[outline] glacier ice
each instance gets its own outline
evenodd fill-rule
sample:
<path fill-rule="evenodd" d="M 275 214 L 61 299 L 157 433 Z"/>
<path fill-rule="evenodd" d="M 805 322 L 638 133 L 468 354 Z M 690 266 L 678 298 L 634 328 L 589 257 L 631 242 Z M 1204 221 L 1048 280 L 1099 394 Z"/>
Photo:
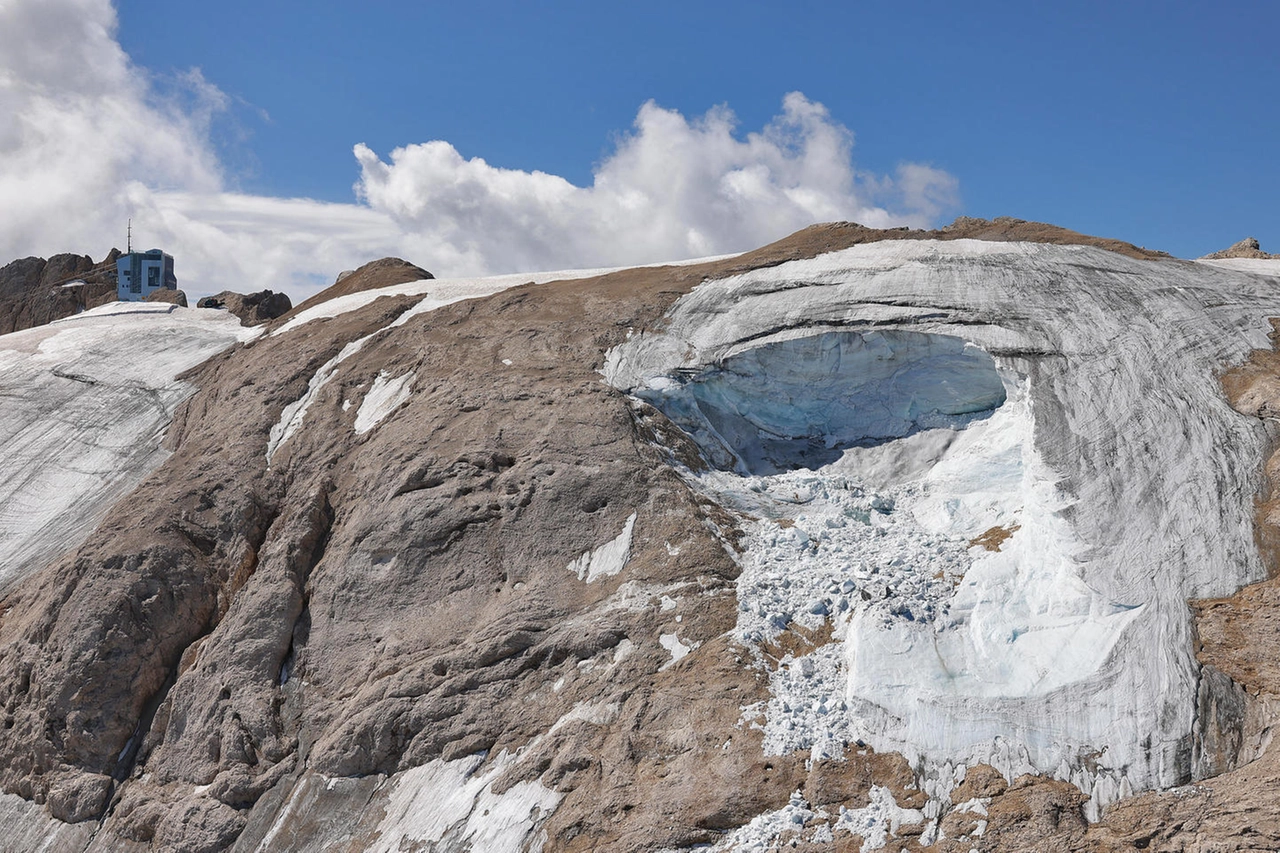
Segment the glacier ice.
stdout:
<path fill-rule="evenodd" d="M 636 335 L 606 354 L 607 382 L 662 409 L 696 441 L 716 470 L 689 476 L 697 486 L 744 516 L 737 636 L 748 645 L 766 643 L 789 626 L 831 626 L 835 642 L 777 668 L 766 713 L 766 749 L 834 754 L 854 738 L 908 756 L 926 784 L 944 796 L 959 767 L 987 761 L 1007 774 L 1038 772 L 1070 780 L 1091 796 L 1090 813 L 1126 792 L 1175 785 L 1191 777 L 1198 678 L 1187 599 L 1225 595 L 1265 574 L 1254 544 L 1251 515 L 1265 443 L 1264 427 L 1229 408 L 1215 376 L 1267 341 L 1267 317 L 1280 313 L 1280 293 L 1272 278 L 1204 263 L 1136 260 L 1090 247 L 960 240 L 879 242 L 701 284 L 672 307 L 662 328 Z M 859 354 L 870 341 L 903 342 L 879 362 Z M 935 405 L 931 386 L 957 406 Z M 884 375 L 911 380 L 878 384 Z"/>
<path fill-rule="evenodd" d="M 1004 402 L 1005 390 L 991 356 L 957 337 L 898 330 L 835 331 L 806 337 L 779 340 L 731 354 L 691 376 L 662 380 L 637 391 L 637 396 L 655 405 L 699 444 L 708 460 L 719 467 L 749 474 L 772 473 L 799 467 L 816 468 L 840 458 L 845 447 L 883 442 L 987 412 Z"/>
<path fill-rule="evenodd" d="M 222 312 L 155 303 L 111 303 L 54 323 L 0 337 L 0 439 L 6 450 L 0 458 L 0 586 L 6 586 L 75 545 L 101 521 L 109 507 L 169 455 L 159 445 L 175 409 L 195 388 L 175 377 L 239 341 L 248 341 L 258 334 Z"/>

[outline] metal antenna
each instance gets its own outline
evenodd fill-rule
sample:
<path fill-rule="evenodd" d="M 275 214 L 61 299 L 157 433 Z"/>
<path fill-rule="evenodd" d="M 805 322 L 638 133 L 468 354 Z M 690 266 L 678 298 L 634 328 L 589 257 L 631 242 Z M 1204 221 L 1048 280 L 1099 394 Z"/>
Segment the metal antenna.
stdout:
<path fill-rule="evenodd" d="M 127 222 L 127 250 L 126 254 L 132 254 L 131 245 L 131 217 Z"/>

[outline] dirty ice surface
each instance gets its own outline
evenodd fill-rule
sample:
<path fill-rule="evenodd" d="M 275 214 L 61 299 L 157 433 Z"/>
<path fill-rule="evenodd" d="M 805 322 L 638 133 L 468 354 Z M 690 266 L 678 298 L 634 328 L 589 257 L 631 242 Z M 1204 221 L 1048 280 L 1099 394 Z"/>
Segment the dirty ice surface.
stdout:
<path fill-rule="evenodd" d="M 697 487 L 742 514 L 746 545 L 739 584 L 739 639 L 756 647 L 794 625 L 831 630 L 834 641 L 777 669 L 767 707 L 744 709 L 744 719 L 764 726 L 766 749 L 837 755 L 856 738 L 912 759 L 925 789 L 943 802 L 965 766 L 987 761 L 1009 776 L 1034 771 L 1071 781 L 1092 797 L 1089 813 L 1128 792 L 1177 785 L 1197 775 L 1191 754 L 1198 676 L 1187 599 L 1225 595 L 1265 575 L 1253 542 L 1251 512 L 1265 440 L 1262 425 L 1229 409 L 1217 381 L 1218 371 L 1267 343 L 1267 317 L 1280 313 L 1280 292 L 1268 278 L 1204 263 L 1136 260 L 1089 247 L 961 240 L 874 243 L 700 285 L 672 306 L 664 330 L 640 333 L 608 353 L 604 373 L 609 383 L 664 411 L 695 443 L 713 470 L 690 478 Z"/>
<path fill-rule="evenodd" d="M 1202 260 L 1197 262 L 1219 268 L 1260 275 L 1276 276 L 1280 278 L 1280 259 L 1234 258 L 1228 259 Z"/>
<path fill-rule="evenodd" d="M 0 337 L 0 441 L 6 449 L 0 456 L 0 587 L 5 587 L 80 542 L 102 519 L 107 509 L 169 455 L 159 444 L 176 408 L 195 388 L 174 378 L 231 345 L 254 338 L 259 330 L 240 327 L 238 319 L 217 311 L 184 308 L 162 303 L 111 303 L 54 323 Z"/>

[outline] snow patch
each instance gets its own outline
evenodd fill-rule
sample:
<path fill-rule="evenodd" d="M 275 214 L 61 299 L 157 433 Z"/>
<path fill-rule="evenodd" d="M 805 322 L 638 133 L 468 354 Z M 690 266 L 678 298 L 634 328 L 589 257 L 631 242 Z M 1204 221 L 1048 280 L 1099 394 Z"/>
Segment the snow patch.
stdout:
<path fill-rule="evenodd" d="M 299 399 L 283 407 L 279 420 L 270 429 L 266 454 L 268 465 L 278 449 L 292 437 L 300 427 L 310 406 L 323 388 L 334 376 L 338 365 L 358 352 L 366 342 L 383 330 L 379 330 L 345 345 L 338 354 L 324 363 L 309 380 L 308 387 Z"/>
<path fill-rule="evenodd" d="M 545 840 L 539 830 L 561 801 L 562 795 L 534 781 L 519 782 L 497 795 L 491 786 L 518 758 L 504 751 L 488 767 L 481 769 L 485 756 L 481 754 L 453 761 L 436 760 L 393 777 L 385 815 L 377 831 L 377 840 L 370 853 L 387 853 L 426 846 L 443 850 L 482 850 L 488 853 L 523 853 L 540 850 Z"/>
<path fill-rule="evenodd" d="M 660 667 L 660 671 L 667 669 L 684 658 L 695 648 L 697 644 L 684 644 L 675 633 L 661 634 L 658 642 L 671 654 L 671 660 Z"/>
<path fill-rule="evenodd" d="M 386 371 L 381 371 L 357 411 L 354 427 L 355 434 L 365 434 L 406 401 L 411 394 L 411 384 L 416 375 L 413 370 L 395 379 L 389 379 Z"/>
<path fill-rule="evenodd" d="M 590 583 L 600 578 L 617 575 L 625 566 L 629 560 L 633 527 L 637 517 L 637 513 L 632 513 L 627 520 L 621 533 L 611 541 L 591 551 L 585 552 L 568 565 L 567 569 L 577 575 L 578 579 Z"/>

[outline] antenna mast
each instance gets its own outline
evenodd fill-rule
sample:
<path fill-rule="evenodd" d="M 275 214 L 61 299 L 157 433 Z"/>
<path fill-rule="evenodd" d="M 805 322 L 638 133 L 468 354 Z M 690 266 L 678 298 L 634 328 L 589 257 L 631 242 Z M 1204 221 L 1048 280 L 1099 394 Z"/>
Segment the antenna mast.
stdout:
<path fill-rule="evenodd" d="M 127 250 L 126 254 L 132 254 L 131 243 L 131 217 L 127 222 Z"/>

